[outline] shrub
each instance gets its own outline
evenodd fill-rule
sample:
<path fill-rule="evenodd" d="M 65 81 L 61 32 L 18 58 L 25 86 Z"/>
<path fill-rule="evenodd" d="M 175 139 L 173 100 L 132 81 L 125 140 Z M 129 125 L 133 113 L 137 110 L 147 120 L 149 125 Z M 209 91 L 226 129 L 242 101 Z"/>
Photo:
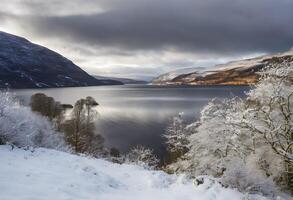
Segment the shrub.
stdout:
<path fill-rule="evenodd" d="M 125 156 L 125 163 L 130 163 L 140 165 L 145 167 L 156 168 L 159 163 L 159 162 L 158 158 L 154 155 L 152 150 L 144 147 L 142 146 L 137 146 L 133 148 L 132 148 L 129 153 Z"/>

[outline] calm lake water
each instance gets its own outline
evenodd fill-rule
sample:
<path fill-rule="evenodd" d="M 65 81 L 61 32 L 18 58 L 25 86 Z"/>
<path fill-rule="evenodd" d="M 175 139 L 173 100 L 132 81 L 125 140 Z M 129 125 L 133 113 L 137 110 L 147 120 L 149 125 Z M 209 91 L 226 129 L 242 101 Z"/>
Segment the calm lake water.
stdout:
<path fill-rule="evenodd" d="M 106 86 L 90 87 L 74 88 L 44 89 L 12 90 L 26 105 L 31 95 L 38 92 L 41 92 L 53 97 L 57 100 L 66 103 L 74 104 L 76 100 L 89 96 L 94 97 L 100 105 L 98 106 L 99 116 L 97 122 L 97 131 L 105 137 L 105 145 L 108 147 L 115 147 L 124 152 L 136 145 L 140 144 L 154 149 L 157 155 L 161 156 L 164 155 L 164 148 L 163 141 L 161 136 L 164 132 L 167 124 L 171 118 L 183 111 L 186 122 L 190 122 L 199 117 L 200 110 L 206 105 L 208 101 L 214 98 L 229 98 L 235 96 L 244 96 L 245 91 L 249 91 L 249 87 L 237 86 L 197 87 L 167 87 L 143 85 L 126 85 L 122 86 Z"/>

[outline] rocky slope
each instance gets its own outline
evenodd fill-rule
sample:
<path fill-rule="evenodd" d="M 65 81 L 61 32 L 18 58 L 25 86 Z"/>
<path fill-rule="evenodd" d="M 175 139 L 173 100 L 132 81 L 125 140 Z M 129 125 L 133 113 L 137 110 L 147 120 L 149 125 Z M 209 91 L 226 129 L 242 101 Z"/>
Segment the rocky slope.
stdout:
<path fill-rule="evenodd" d="M 98 80 L 88 74 L 72 62 L 59 54 L 39 45 L 34 44 L 23 38 L 0 31 L 0 88 L 37 88 L 60 87 L 66 87 L 89 86 L 101 85 L 122 84 L 121 82 L 109 80 Z"/>
<path fill-rule="evenodd" d="M 263 56 L 255 58 L 237 61 L 233 61 L 226 64 L 218 65 L 213 68 L 216 70 L 195 70 L 194 72 L 181 74 L 173 76 L 174 72 L 170 73 L 164 74 L 156 78 L 152 82 L 152 84 L 159 85 L 246 85 L 258 82 L 259 77 L 258 72 L 266 66 L 277 62 L 281 62 L 284 60 L 288 60 L 293 61 L 293 49 L 284 53 L 272 55 Z"/>

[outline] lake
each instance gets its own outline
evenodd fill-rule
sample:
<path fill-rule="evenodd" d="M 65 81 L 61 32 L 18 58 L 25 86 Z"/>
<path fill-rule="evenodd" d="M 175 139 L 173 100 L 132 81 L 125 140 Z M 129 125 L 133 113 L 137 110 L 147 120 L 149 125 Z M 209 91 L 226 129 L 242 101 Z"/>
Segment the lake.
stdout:
<path fill-rule="evenodd" d="M 91 96 L 95 98 L 99 104 L 98 110 L 99 114 L 97 122 L 97 131 L 104 136 L 106 147 L 115 147 L 124 152 L 136 145 L 143 145 L 152 148 L 158 156 L 162 157 L 165 153 L 162 136 L 169 121 L 178 113 L 183 112 L 186 122 L 191 122 L 198 118 L 201 110 L 212 98 L 230 98 L 236 96 L 243 97 L 250 87 L 240 86 L 213 86 L 197 87 L 175 86 L 169 87 L 145 85 L 124 85 L 122 86 L 105 86 L 89 87 L 69 88 L 47 89 L 36 89 L 12 90 L 26 105 L 31 95 L 38 92 L 41 92 L 53 97 L 60 102 L 74 104 L 76 100 L 87 96 Z"/>

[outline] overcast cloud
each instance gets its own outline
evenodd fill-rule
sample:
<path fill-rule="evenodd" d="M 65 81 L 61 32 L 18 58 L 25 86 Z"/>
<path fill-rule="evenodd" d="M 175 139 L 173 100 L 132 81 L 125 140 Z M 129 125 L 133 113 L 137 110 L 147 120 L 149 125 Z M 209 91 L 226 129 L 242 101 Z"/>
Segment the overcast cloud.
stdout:
<path fill-rule="evenodd" d="M 57 51 L 75 62 L 80 66 L 91 73 L 112 76 L 148 78 L 177 68 L 202 66 L 207 67 L 217 63 L 222 63 L 230 60 L 253 56 L 261 54 L 285 51 L 293 46 L 293 0 L 287 0 L 155 0 L 72 0 L 68 1 L 50 0 L 45 1 L 29 0 L 0 0 L 0 29 L 11 33 L 20 35 Z"/>

